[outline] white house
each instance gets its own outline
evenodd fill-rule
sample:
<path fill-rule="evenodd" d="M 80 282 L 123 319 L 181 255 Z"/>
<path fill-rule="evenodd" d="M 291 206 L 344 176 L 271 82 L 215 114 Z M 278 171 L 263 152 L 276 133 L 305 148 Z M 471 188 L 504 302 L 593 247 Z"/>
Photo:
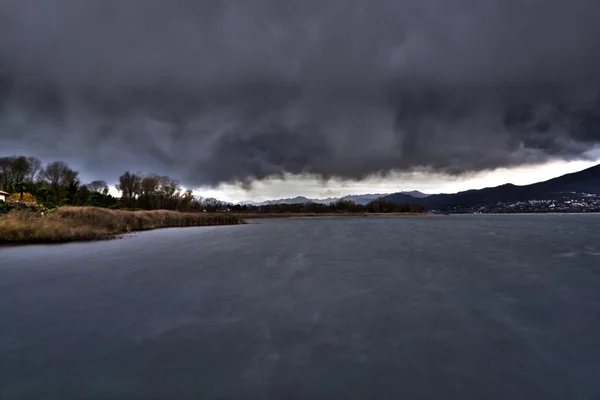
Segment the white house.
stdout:
<path fill-rule="evenodd" d="M 0 191 L 0 201 L 6 201 L 7 197 L 8 199 L 9 193 L 5 192 L 1 190 Z"/>

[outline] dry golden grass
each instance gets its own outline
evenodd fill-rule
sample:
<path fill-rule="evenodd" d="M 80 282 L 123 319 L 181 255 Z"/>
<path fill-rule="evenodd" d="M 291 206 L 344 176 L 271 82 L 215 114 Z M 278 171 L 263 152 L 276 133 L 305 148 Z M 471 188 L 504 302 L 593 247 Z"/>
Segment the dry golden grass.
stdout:
<path fill-rule="evenodd" d="M 184 213 L 164 210 L 150 211 L 133 211 L 111 210 L 93 207 L 63 207 L 50 214 L 39 216 L 27 211 L 14 211 L 0 217 L 0 244 L 21 243 L 53 243 L 75 241 L 106 239 L 129 232 L 161 228 L 240 224 L 245 222 L 237 216 L 229 214 Z"/>

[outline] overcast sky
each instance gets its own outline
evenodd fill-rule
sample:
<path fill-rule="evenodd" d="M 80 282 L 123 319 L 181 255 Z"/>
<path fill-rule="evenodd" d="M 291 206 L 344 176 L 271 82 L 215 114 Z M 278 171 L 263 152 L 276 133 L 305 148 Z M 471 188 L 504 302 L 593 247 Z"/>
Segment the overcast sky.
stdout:
<path fill-rule="evenodd" d="M 196 1 L 184 0 L 4 0 L 0 6 L 0 155 L 23 154 L 68 161 L 80 170 L 83 177 L 113 182 L 125 170 L 172 175 L 189 187 L 221 188 L 213 194 L 245 199 L 307 194 L 420 189 L 427 191 L 454 191 L 474 185 L 542 178 L 597 162 L 600 139 L 600 2 L 596 0 L 326 0 L 283 1 L 279 0 Z"/>

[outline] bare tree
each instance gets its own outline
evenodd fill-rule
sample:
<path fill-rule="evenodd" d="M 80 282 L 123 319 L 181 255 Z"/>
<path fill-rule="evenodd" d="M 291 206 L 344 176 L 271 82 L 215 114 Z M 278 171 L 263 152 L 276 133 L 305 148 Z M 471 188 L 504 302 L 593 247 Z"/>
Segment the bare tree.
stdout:
<path fill-rule="evenodd" d="M 14 156 L 10 157 L 4 157 L 0 158 L 0 189 L 8 191 L 12 191 L 21 193 L 21 199 L 23 196 L 23 192 L 26 190 L 28 178 L 31 170 L 31 164 L 28 158 L 21 156 Z"/>
<path fill-rule="evenodd" d="M 85 185 L 91 192 L 95 192 L 102 193 L 105 191 L 108 191 L 108 186 L 106 182 L 102 180 L 95 180 L 86 185 Z"/>
<path fill-rule="evenodd" d="M 20 156 L 15 158 L 12 164 L 12 170 L 14 183 L 20 183 L 24 182 L 29 174 L 31 166 L 28 159 L 22 156 Z"/>
<path fill-rule="evenodd" d="M 141 182 L 141 191 L 139 201 L 141 208 L 150 209 L 154 209 L 159 207 L 159 201 L 158 197 L 160 185 L 160 176 L 151 175 L 143 178 Z"/>
<path fill-rule="evenodd" d="M 15 159 L 15 157 L 0 157 L 0 189 L 6 191 L 10 191 L 14 182 L 13 171 L 12 167 Z"/>
<path fill-rule="evenodd" d="M 136 199 L 140 192 L 141 184 L 141 176 L 131 173 L 128 171 L 119 177 L 119 182 L 116 186 L 116 189 L 122 193 L 122 200 L 127 207 L 133 207 Z"/>
<path fill-rule="evenodd" d="M 180 198 L 179 204 L 179 208 L 181 211 L 188 212 L 193 211 L 195 200 L 194 194 L 193 194 L 192 190 L 188 189 L 183 194 Z"/>
<path fill-rule="evenodd" d="M 29 162 L 29 167 L 30 165 L 29 172 L 27 178 L 29 182 L 34 183 L 38 177 L 38 175 L 42 170 L 42 165 L 41 160 L 36 157 L 27 157 L 27 161 Z"/>
<path fill-rule="evenodd" d="M 177 201 L 181 190 L 179 181 L 172 179 L 168 176 L 164 176 L 160 178 L 160 207 L 167 209 L 175 209 L 177 205 Z"/>
<path fill-rule="evenodd" d="M 213 212 L 227 205 L 226 203 L 220 201 L 220 200 L 213 198 L 206 198 L 198 197 L 197 201 L 199 203 L 203 210 L 206 210 L 210 212 Z"/>
<path fill-rule="evenodd" d="M 43 178 L 47 180 L 57 202 L 63 201 L 63 194 L 67 186 L 77 180 L 78 172 L 69 168 L 67 164 L 61 161 L 55 161 L 55 162 L 48 164 L 42 173 Z"/>

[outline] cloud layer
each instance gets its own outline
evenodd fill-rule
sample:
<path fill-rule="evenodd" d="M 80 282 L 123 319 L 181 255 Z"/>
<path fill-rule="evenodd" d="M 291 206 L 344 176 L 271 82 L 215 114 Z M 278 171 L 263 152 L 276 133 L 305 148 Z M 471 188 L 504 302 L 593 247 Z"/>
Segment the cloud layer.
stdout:
<path fill-rule="evenodd" d="M 108 180 L 127 169 L 173 174 L 190 185 L 253 180 L 289 173 L 360 179 L 372 174 L 420 169 L 452 174 L 559 159 L 579 159 L 600 143 L 600 3 L 596 0 L 466 0 L 374 1 L 342 0 L 287 2 L 276 0 L 216 1 L 155 0 L 9 0 L 0 5 L 0 153 L 21 152 L 45 157 L 77 159 L 89 170 Z"/>

